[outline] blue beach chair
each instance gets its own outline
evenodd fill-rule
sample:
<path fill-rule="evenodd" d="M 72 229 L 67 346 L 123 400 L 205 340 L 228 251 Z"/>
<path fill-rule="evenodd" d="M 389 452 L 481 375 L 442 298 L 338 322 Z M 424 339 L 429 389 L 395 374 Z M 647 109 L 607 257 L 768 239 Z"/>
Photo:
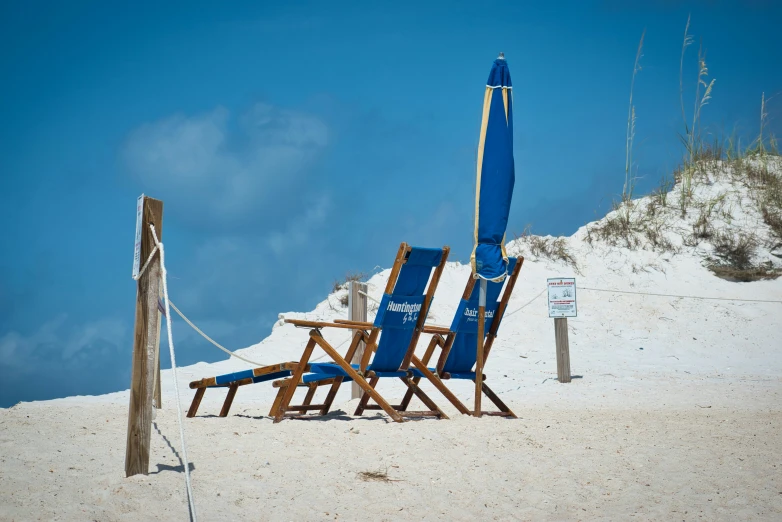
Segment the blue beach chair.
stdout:
<path fill-rule="evenodd" d="M 417 385 L 422 378 L 427 378 L 462 414 L 474 414 L 441 381 L 451 379 L 469 379 L 475 381 L 476 375 L 474 369 L 477 357 L 477 345 L 478 327 L 477 316 L 479 293 L 479 286 L 471 274 L 450 328 L 424 325 L 423 333 L 434 334 L 422 359 L 412 358 L 414 381 Z M 509 259 L 507 284 L 488 281 L 486 301 L 486 320 L 491 323 L 486 332 L 484 348 L 485 361 L 488 357 L 524 260 L 523 257 Z M 517 417 L 486 384 L 484 375 L 481 391 L 499 408 L 498 412 L 481 412 L 482 414 L 504 416 L 515 418 Z M 442 349 L 436 367 L 432 368 L 427 367 L 438 345 Z M 398 409 L 405 411 L 413 395 L 408 391 Z"/>
<path fill-rule="evenodd" d="M 295 326 L 312 328 L 309 341 L 300 360 L 262 367 L 191 382 L 190 387 L 197 390 L 187 416 L 194 417 L 206 389 L 216 387 L 230 388 L 219 416 L 226 417 L 239 386 L 277 379 L 273 384 L 279 391 L 269 414 L 279 423 L 284 417 L 298 416 L 312 410 L 320 410 L 320 416 L 328 413 L 341 383 L 354 380 L 365 391 L 360 409 L 369 408 L 367 401 L 371 398 L 396 421 L 402 421 L 401 416 L 374 389 L 379 377 L 399 377 L 431 410 L 429 414 L 446 417 L 439 409 L 412 381 L 408 367 L 448 255 L 450 248 L 435 249 L 411 247 L 402 242 L 399 249 L 374 323 L 339 321 L 333 323 L 298 320 L 285 320 Z M 322 336 L 320 330 L 326 327 L 356 330 L 344 359 Z M 316 345 L 321 347 L 333 359 L 331 363 L 309 363 L 310 358 Z M 330 384 L 331 388 L 323 404 L 312 405 L 311 402 L 318 387 Z M 302 405 L 289 405 L 298 386 L 306 386 L 309 390 Z M 360 365 L 349 364 L 362 340 L 367 345 Z M 423 412 L 408 412 L 409 417 Z M 375 356 L 370 365 L 369 359 L 374 352 Z"/>
<path fill-rule="evenodd" d="M 449 252 L 449 248 L 435 249 L 411 247 L 402 242 L 399 249 L 374 322 L 359 322 L 340 320 L 330 323 L 296 320 L 285 321 L 298 327 L 312 328 L 309 341 L 303 355 L 291 377 L 273 383 L 280 389 L 271 412 L 277 422 L 288 416 L 297 416 L 311 410 L 318 410 L 321 416 L 329 411 L 341 383 L 354 380 L 364 391 L 355 414 L 360 416 L 365 409 L 383 409 L 394 421 L 401 422 L 403 416 L 416 417 L 426 416 L 447 417 L 437 406 L 413 381 L 409 366 Z M 398 378 L 405 383 L 411 395 L 415 395 L 431 410 L 420 412 L 405 412 L 401 414 L 376 391 L 375 387 L 380 378 Z M 351 328 L 356 332 L 344 358 L 322 336 L 320 328 Z M 316 345 L 321 347 L 334 362 L 310 363 L 309 359 Z M 330 389 L 323 404 L 311 405 L 317 387 L 330 385 Z M 289 405 L 298 386 L 307 387 L 308 391 L 303 403 L 299 405 Z M 350 363 L 362 340 L 367 345 L 359 365 Z M 374 405 L 367 404 L 372 398 Z"/>

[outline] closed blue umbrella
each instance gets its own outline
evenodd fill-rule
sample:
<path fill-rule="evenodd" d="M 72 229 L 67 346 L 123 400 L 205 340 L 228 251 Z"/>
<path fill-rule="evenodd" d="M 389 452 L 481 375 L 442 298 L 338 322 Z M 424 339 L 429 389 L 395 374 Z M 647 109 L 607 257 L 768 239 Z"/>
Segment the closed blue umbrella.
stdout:
<path fill-rule="evenodd" d="M 486 280 L 501 282 L 507 276 L 508 257 L 504 247 L 505 237 L 515 179 L 513 151 L 512 89 L 509 68 L 502 52 L 492 66 L 485 92 L 477 161 L 476 201 L 474 239 L 475 244 L 471 257 L 473 276 L 480 280 L 479 316 L 476 373 L 475 415 L 480 417 L 483 371 L 483 351 L 485 324 Z"/>

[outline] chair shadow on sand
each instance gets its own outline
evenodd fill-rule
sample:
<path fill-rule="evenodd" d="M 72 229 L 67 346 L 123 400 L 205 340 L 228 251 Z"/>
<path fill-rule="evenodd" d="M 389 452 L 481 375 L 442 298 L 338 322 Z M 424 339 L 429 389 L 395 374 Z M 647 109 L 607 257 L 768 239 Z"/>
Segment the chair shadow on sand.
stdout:
<path fill-rule="evenodd" d="M 303 415 L 300 417 L 290 417 L 291 420 L 299 420 L 313 422 L 344 421 L 384 421 L 386 424 L 392 422 L 392 420 L 378 412 L 375 416 L 352 416 L 342 409 L 331 410 L 327 415 L 309 416 Z M 233 416 L 247 419 L 256 420 L 274 420 L 274 416 L 262 415 L 256 416 L 240 414 L 236 414 Z M 221 418 L 216 415 L 206 415 L 202 417 L 208 418 L 212 417 L 217 418 Z"/>
<path fill-rule="evenodd" d="M 334 410 L 323 416 L 311 416 L 291 417 L 291 420 L 299 420 L 311 422 L 346 421 L 350 421 L 354 422 L 361 421 L 382 421 L 387 424 L 393 421 L 379 412 L 373 416 L 352 416 L 345 411 L 339 409 Z M 262 415 L 235 414 L 231 416 L 255 421 L 262 420 L 274 420 L 274 416 Z M 200 416 L 204 419 L 216 418 L 223 418 L 218 415 L 210 414 Z M 420 421 L 425 419 L 411 418 L 410 421 Z"/>

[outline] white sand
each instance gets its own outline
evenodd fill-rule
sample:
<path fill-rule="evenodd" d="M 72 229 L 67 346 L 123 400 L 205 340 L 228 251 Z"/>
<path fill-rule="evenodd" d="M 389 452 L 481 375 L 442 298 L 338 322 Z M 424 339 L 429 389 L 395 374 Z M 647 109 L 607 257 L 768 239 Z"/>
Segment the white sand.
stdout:
<path fill-rule="evenodd" d="M 585 244 L 583 229 L 567 240 L 581 271 L 529 255 L 487 367 L 488 382 L 519 416 L 519 420 L 462 417 L 427 383 L 431 397 L 451 415 L 451 420 L 418 420 L 399 425 L 376 413 L 351 418 L 356 401 L 349 401 L 350 386 L 343 386 L 332 414 L 320 420 L 273 423 L 266 416 L 275 391 L 268 383 L 240 388 L 229 418 L 216 418 L 225 390 L 208 390 L 197 417 L 185 421 L 197 509 L 200 520 L 475 520 L 576 520 L 613 519 L 670 520 L 782 520 L 782 304 L 688 299 L 604 293 L 585 288 L 782 301 L 782 280 L 735 284 L 716 278 L 701 265 L 709 246 L 683 247 L 675 254 Z M 0 411 L 0 520 L 185 520 L 187 509 L 170 370 L 163 372 L 165 409 L 158 412 L 152 439 L 151 475 L 123 478 L 128 392 L 23 404 Z M 546 277 L 577 275 L 579 317 L 570 321 L 572 383 L 557 383 L 552 321 L 547 317 L 544 294 L 515 314 L 544 288 Z M 264 364 L 299 359 L 308 331 L 277 325 L 268 339 L 239 353 Z M 449 325 L 470 268 L 450 263 L 439 288 L 430 322 Z M 184 410 L 192 397 L 187 381 L 248 367 L 239 360 L 180 368 Z M 327 320 L 345 316 L 337 293 L 309 313 L 285 316 Z M 764 231 L 762 222 L 751 204 L 735 206 L 731 224 Z M 403 394 L 402 383 L 381 381 L 379 391 L 393 401 Z M 732 184 L 715 183 L 703 197 L 726 191 L 740 200 L 744 195 Z M 454 382 L 451 387 L 468 405 L 471 399 L 472 383 Z M 370 294 L 379 297 L 387 270 L 370 279 Z M 360 472 L 383 471 L 390 481 L 365 481 Z M 324 332 L 335 345 L 347 339 L 346 331 Z M 680 245 L 680 230 L 673 226 L 665 230 Z M 686 231 L 697 215 L 676 225 Z"/>

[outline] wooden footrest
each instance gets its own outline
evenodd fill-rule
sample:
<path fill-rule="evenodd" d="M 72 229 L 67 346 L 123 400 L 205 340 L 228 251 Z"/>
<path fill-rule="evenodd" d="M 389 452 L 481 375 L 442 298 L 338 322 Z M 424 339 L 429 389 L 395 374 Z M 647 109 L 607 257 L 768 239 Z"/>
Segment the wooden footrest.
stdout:
<path fill-rule="evenodd" d="M 481 413 L 482 415 L 493 416 L 514 417 L 516 416 L 512 413 L 508 412 L 490 411 L 482 411 Z"/>
<path fill-rule="evenodd" d="M 369 404 L 364 407 L 365 410 L 382 410 L 382 407 L 376 404 Z M 392 405 L 391 407 L 395 409 L 395 410 L 399 410 L 403 407 L 400 405 Z"/>
<path fill-rule="evenodd" d="M 311 410 L 320 410 L 326 405 L 322 404 L 316 404 L 314 405 L 293 405 L 287 407 L 286 411 L 301 411 L 305 412 Z"/>
<path fill-rule="evenodd" d="M 405 417 L 441 417 L 442 413 L 435 411 L 416 411 L 414 412 L 398 412 L 400 416 Z"/>

